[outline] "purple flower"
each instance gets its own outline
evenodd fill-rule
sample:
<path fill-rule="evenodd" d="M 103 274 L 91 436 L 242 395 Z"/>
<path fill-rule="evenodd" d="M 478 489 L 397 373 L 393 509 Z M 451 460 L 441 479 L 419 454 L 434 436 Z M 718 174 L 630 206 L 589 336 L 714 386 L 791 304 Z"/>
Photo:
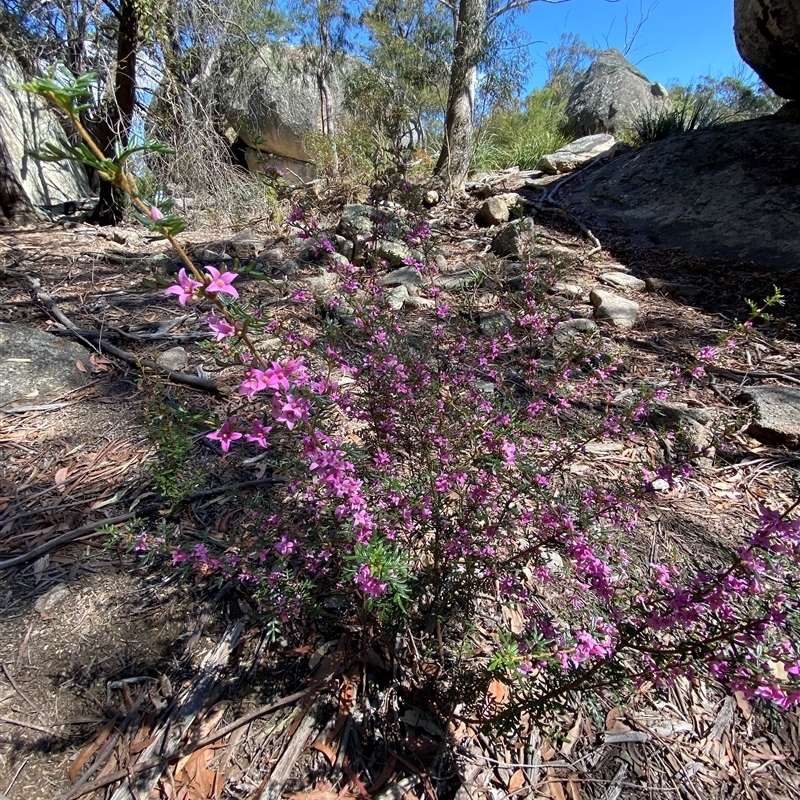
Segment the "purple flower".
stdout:
<path fill-rule="evenodd" d="M 713 361 L 717 354 L 715 348 L 708 346 L 701 349 L 698 354 L 698 359 L 705 361 Z"/>
<path fill-rule="evenodd" d="M 163 219 L 165 215 L 161 211 L 157 206 L 153 205 L 151 207 L 148 215 L 151 221 L 156 222 Z"/>
<path fill-rule="evenodd" d="M 236 273 L 230 272 L 220 273 L 220 271 L 212 266 L 205 266 L 206 273 L 211 277 L 210 283 L 206 284 L 205 289 L 208 293 L 220 293 L 227 294 L 235 298 L 239 297 L 238 291 L 231 285 L 232 281 L 238 277 Z"/>
<path fill-rule="evenodd" d="M 296 542 L 290 539 L 287 535 L 283 535 L 281 539 L 274 545 L 275 549 L 279 554 L 284 556 L 289 555 L 296 549 Z"/>
<path fill-rule="evenodd" d="M 232 419 L 225 421 L 219 430 L 207 434 L 207 438 L 219 441 L 221 447 L 224 452 L 228 452 L 231 442 L 236 440 L 242 438 L 243 434 L 237 431 L 231 429 L 231 423 L 235 421 Z"/>
<path fill-rule="evenodd" d="M 204 284 L 190 278 L 187 274 L 185 268 L 181 268 L 178 274 L 178 284 L 171 286 L 165 290 L 165 294 L 169 295 L 174 294 L 178 296 L 178 302 L 183 306 L 193 301 L 196 289 Z"/>
<path fill-rule="evenodd" d="M 283 399 L 276 395 L 273 402 L 273 416 L 277 422 L 283 422 L 290 431 L 298 421 L 309 419 L 309 411 L 310 403 L 304 398 L 297 398 L 288 393 Z"/>
<path fill-rule="evenodd" d="M 384 594 L 387 589 L 387 584 L 380 581 L 375 577 L 371 573 L 369 565 L 362 564 L 354 577 L 354 582 L 359 589 L 365 594 L 372 597 L 378 597 Z"/>
<path fill-rule="evenodd" d="M 238 325 L 232 325 L 227 319 L 212 314 L 206 320 L 209 327 L 216 333 L 215 340 L 219 342 L 236 333 Z"/>
<path fill-rule="evenodd" d="M 260 420 L 253 420 L 251 428 L 252 432 L 245 435 L 246 442 L 254 442 L 263 448 L 267 447 L 266 435 L 272 430 L 272 426 L 264 426 Z"/>

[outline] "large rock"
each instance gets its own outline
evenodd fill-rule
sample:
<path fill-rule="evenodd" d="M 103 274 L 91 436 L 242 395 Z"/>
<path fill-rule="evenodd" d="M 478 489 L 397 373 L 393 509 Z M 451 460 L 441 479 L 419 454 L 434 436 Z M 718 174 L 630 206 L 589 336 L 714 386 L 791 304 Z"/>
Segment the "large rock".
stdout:
<path fill-rule="evenodd" d="M 588 224 L 602 238 L 604 229 L 627 236 L 634 246 L 678 247 L 696 257 L 732 259 L 785 270 L 795 270 L 800 262 L 800 174 L 797 155 L 800 151 L 800 121 L 779 115 L 732 123 L 671 137 L 617 158 L 595 170 L 580 183 L 572 181 L 564 189 L 571 212 Z"/>
<path fill-rule="evenodd" d="M 217 109 L 225 119 L 226 125 L 250 147 L 259 152 L 307 163 L 315 160 L 313 149 L 308 145 L 312 135 L 323 133 L 323 109 L 316 77 L 309 65 L 303 48 L 287 46 L 268 45 L 259 49 L 245 67 L 231 70 L 222 64 L 212 79 Z M 343 71 L 335 69 L 330 82 L 334 126 L 342 120 Z"/>
<path fill-rule="evenodd" d="M 65 138 L 65 132 L 53 111 L 44 100 L 12 87 L 25 82 L 26 78 L 18 62 L 10 52 L 3 52 L 3 44 L 0 40 L 0 133 L 4 141 L 9 170 L 23 190 L 32 206 L 51 207 L 78 200 L 91 194 L 88 179 L 83 169 L 74 162 L 46 162 L 35 159 L 29 152 L 41 150 L 47 141 L 56 142 Z"/>
<path fill-rule="evenodd" d="M 566 112 L 569 123 L 577 135 L 584 136 L 599 133 L 619 133 L 629 126 L 634 118 L 644 112 L 653 112 L 672 107 L 666 89 L 658 83 L 653 83 L 639 70 L 630 63 L 618 49 L 610 49 L 599 54 L 588 70 L 584 79 L 575 86 L 568 101 Z"/>
<path fill-rule="evenodd" d="M 767 85 L 780 96 L 789 99 L 800 99 L 800 3 L 796 0 L 734 0 L 734 29 L 736 44 L 741 56 L 758 74 Z"/>
<path fill-rule="evenodd" d="M 782 446 L 792 449 L 800 449 L 800 389 L 782 386 L 761 386 L 747 388 L 741 395 L 741 399 L 753 405 L 755 418 L 747 432 L 761 442 Z"/>
<path fill-rule="evenodd" d="M 609 134 L 596 134 L 589 136 L 584 136 L 566 145 L 553 153 L 542 156 L 538 163 L 537 168 L 545 173 L 552 174 L 566 173 L 571 172 L 591 162 L 600 156 L 610 153 L 617 143 L 614 137 Z"/>
<path fill-rule="evenodd" d="M 593 289 L 590 293 L 590 300 L 595 309 L 595 318 L 608 321 L 617 328 L 629 329 L 634 327 L 639 310 L 639 306 L 636 302 L 622 298 L 612 293 L 599 289 Z"/>
<path fill-rule="evenodd" d="M 89 354 L 84 348 L 75 342 L 23 325 L 0 323 L 0 405 L 20 400 L 37 403 L 47 398 L 85 385 L 89 379 L 90 371 Z"/>

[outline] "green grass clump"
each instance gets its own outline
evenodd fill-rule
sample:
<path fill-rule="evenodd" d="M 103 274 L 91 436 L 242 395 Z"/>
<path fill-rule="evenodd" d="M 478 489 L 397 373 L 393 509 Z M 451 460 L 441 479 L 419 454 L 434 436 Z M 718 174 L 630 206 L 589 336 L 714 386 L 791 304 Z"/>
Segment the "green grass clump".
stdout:
<path fill-rule="evenodd" d="M 726 116 L 709 98 L 701 97 L 681 99 L 668 109 L 649 110 L 642 113 L 633 120 L 629 134 L 630 143 L 636 146 L 641 146 L 679 134 L 712 126 L 726 120 Z"/>
<path fill-rule="evenodd" d="M 554 152 L 570 140 L 563 133 L 565 119 L 563 105 L 554 103 L 551 90 L 539 89 L 528 96 L 520 109 L 507 109 L 495 110 L 479 128 L 473 153 L 471 172 L 492 171 L 518 166 L 522 169 L 535 169 L 542 155 Z"/>

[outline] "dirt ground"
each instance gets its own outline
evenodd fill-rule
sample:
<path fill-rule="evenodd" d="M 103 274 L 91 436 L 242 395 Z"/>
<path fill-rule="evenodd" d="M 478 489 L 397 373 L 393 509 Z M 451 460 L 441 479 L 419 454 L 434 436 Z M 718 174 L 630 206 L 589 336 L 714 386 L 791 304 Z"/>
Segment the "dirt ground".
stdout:
<path fill-rule="evenodd" d="M 167 564 L 144 563 L 110 538 L 102 523 L 145 507 L 156 499 L 150 469 L 157 451 L 145 421 L 147 409 L 162 401 L 190 402 L 199 414 L 214 407 L 213 396 L 142 375 L 136 367 L 95 352 L 85 388 L 0 413 L 0 800 L 69 800 L 90 797 L 249 798 L 288 796 L 299 798 L 552 798 L 795 798 L 800 796 L 800 719 L 707 687 L 680 682 L 664 696 L 644 690 L 622 709 L 606 703 L 564 718 L 561 740 L 528 725 L 526 738 L 489 738 L 461 725 L 447 727 L 431 713 L 420 676 L 432 665 L 414 660 L 415 641 L 397 642 L 393 652 L 372 650 L 358 664 L 346 663 L 346 638 L 269 645 L 261 629 L 249 621 L 247 599 L 224 587 L 181 583 Z M 627 348 L 630 385 L 677 364 L 683 352 L 714 344 L 718 334 L 746 315 L 743 297 L 765 298 L 777 280 L 787 299 L 778 323 L 754 341 L 746 361 L 704 386 L 687 388 L 682 402 L 711 409 L 723 420 L 716 458 L 670 492 L 657 494 L 643 510 L 638 534 L 643 552 L 655 546 L 695 552 L 734 545 L 749 528 L 760 504 L 787 508 L 797 497 L 798 454 L 760 444 L 746 434 L 749 413 L 735 399 L 746 382 L 779 382 L 781 374 L 799 383 L 800 275 L 773 276 L 744 263 L 699 261 L 670 251 L 641 251 L 609 238 L 600 254 L 567 220 L 543 220 L 540 243 L 565 264 L 563 280 L 590 286 L 609 266 L 694 287 L 689 299 L 653 293 L 638 295 L 640 318 L 632 331 L 604 329 L 604 334 Z M 0 244 L 1 266 L 37 278 L 66 314 L 83 329 L 110 329 L 175 317 L 175 307 L 156 282 L 160 268 L 147 260 L 165 248 L 131 227 L 111 232 L 81 224 L 4 232 Z M 212 487 L 246 484 L 234 495 L 221 493 L 182 511 L 182 525 L 224 531 L 254 475 L 251 468 L 199 442 L 192 448 L 192 462 Z M 491 234 L 472 222 L 479 200 L 440 210 L 440 246 L 450 265 L 486 254 Z M 31 300 L 25 283 L 1 272 L 0 320 L 50 329 L 53 321 Z M 134 355 L 148 358 L 177 343 L 187 347 L 190 374 L 210 360 L 186 335 L 202 328 L 191 316 L 164 338 L 119 344 Z M 184 748 L 151 788 L 113 792 L 126 773 L 131 784 L 152 773 L 158 749 Z M 246 286 L 279 305 L 304 275 Z M 636 454 L 612 445 L 593 463 L 610 475 Z M 88 526 L 84 534 L 35 558 L 24 558 L 37 547 Z M 205 230 L 183 236 L 188 244 L 225 238 L 236 233 Z M 266 230 L 258 235 L 291 255 L 296 244 Z"/>

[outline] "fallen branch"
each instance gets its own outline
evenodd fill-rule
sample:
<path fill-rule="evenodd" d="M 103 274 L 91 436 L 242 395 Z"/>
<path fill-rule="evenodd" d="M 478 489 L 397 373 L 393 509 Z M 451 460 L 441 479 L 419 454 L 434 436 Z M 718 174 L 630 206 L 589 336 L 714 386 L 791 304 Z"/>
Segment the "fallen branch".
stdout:
<path fill-rule="evenodd" d="M 89 348 L 111 355 L 140 370 L 144 367 L 159 371 L 175 382 L 215 394 L 220 394 L 220 390 L 216 382 L 163 367 L 150 358 L 139 358 L 105 341 L 101 332 L 84 332 L 66 316 L 52 297 L 42 290 L 39 279 L 31 277 L 26 273 L 7 270 L 1 270 L 5 274 L 26 282 L 30 288 L 33 301 L 42 307 L 75 338 Z"/>
<path fill-rule="evenodd" d="M 0 561 L 0 571 L 34 560 L 64 544 L 71 542 L 93 532 L 103 526 L 120 524 L 133 518 L 150 516 L 165 507 L 171 501 L 163 500 L 131 512 L 115 517 L 99 520 L 63 534 L 41 545 L 26 553 L 4 561 Z M 193 493 L 182 500 L 181 504 L 227 492 L 236 492 L 249 488 L 283 482 L 283 477 L 270 477 L 221 486 L 203 490 Z"/>
<path fill-rule="evenodd" d="M 230 624 L 216 648 L 206 656 L 201 665 L 199 673 L 182 698 L 176 698 L 173 708 L 157 733 L 154 740 L 143 752 L 142 759 L 147 759 L 165 751 L 169 752 L 175 749 L 203 707 L 210 693 L 219 679 L 239 638 L 244 625 L 242 620 Z M 113 794 L 111 800 L 147 800 L 151 795 L 164 769 L 164 765 L 160 764 L 135 775 L 129 776 Z"/>
<path fill-rule="evenodd" d="M 231 734 L 240 728 L 261 717 L 292 704 L 318 690 L 322 684 L 318 683 L 307 688 L 254 710 L 217 731 L 164 755 L 139 762 L 127 769 L 119 770 L 93 782 L 77 791 L 71 790 L 56 800 L 75 800 L 79 797 L 93 792 L 124 779 L 159 766 L 163 767 L 171 761 L 185 757 Z"/>

